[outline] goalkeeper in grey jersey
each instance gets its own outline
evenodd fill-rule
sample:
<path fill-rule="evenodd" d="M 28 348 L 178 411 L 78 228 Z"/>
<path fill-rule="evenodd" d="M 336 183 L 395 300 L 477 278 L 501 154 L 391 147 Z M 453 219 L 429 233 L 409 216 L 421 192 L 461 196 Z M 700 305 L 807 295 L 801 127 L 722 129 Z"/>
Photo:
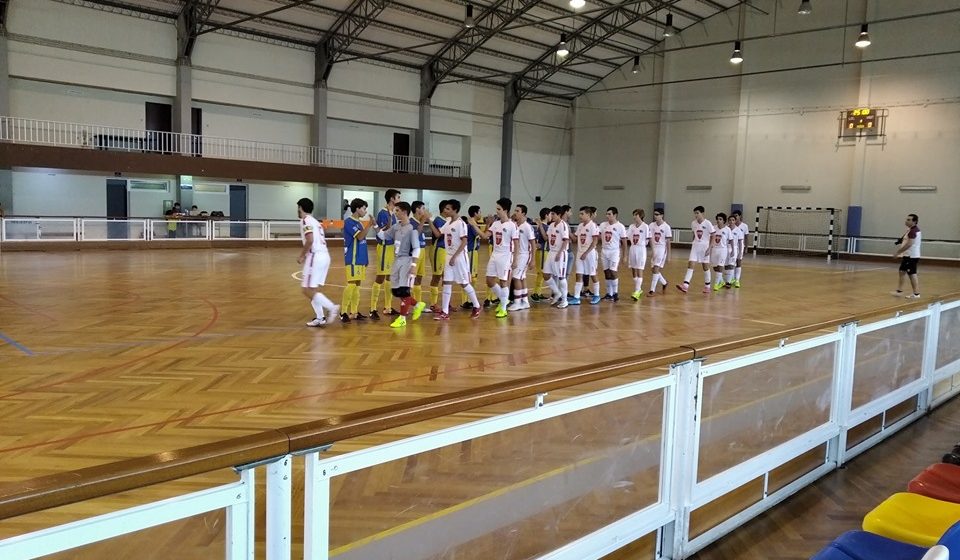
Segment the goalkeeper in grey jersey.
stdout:
<path fill-rule="evenodd" d="M 418 259 L 422 257 L 419 239 L 419 232 L 414 229 L 410 221 L 411 206 L 406 202 L 400 202 L 396 204 L 395 213 L 398 221 L 388 230 L 384 230 L 384 236 L 394 241 L 395 256 L 391 269 L 390 281 L 392 286 L 392 295 L 401 300 L 400 315 L 389 325 L 395 329 L 407 325 L 406 315 L 412 310 L 411 320 L 415 321 L 419 319 L 425 307 L 425 302 L 417 302 L 410 293 L 416 277 Z"/>

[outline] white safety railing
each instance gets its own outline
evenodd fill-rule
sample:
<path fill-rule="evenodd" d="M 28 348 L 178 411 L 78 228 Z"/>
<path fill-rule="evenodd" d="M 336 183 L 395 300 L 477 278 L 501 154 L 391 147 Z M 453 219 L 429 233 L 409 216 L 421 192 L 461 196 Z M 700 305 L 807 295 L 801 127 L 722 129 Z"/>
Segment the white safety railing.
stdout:
<path fill-rule="evenodd" d="M 106 219 L 80 218 L 79 223 L 79 241 L 86 241 L 142 241 L 148 239 L 149 227 L 149 220 L 143 219 Z"/>
<path fill-rule="evenodd" d="M 262 240 L 266 239 L 266 232 L 267 228 L 265 222 L 235 221 L 218 221 L 212 223 L 213 228 L 213 233 L 212 238 L 216 240 L 230 239 L 251 240 Z"/>
<path fill-rule="evenodd" d="M 175 242 L 205 240 L 266 240 L 277 241 L 299 239 L 300 231 L 299 221 L 281 220 L 246 220 L 242 221 L 187 219 L 168 219 L 68 218 L 11 217 L 0 220 L 0 241 L 19 242 L 68 241 L 166 241 Z M 327 239 L 339 239 L 340 230 L 327 222 L 325 231 Z"/>
<path fill-rule="evenodd" d="M 80 240 L 77 220 L 73 218 L 13 217 L 2 219 L 2 227 L 0 227 L 0 240 L 7 241 L 34 241 L 38 242 L 51 241 L 76 241 Z"/>
<path fill-rule="evenodd" d="M 435 159 L 347 150 L 327 149 L 312 146 L 276 143 L 212 136 L 132 129 L 128 128 L 0 116 L 0 141 L 88 149 L 169 154 L 302 165 L 312 165 L 361 170 L 455 177 L 470 177 L 469 163 L 453 160 Z"/>
<path fill-rule="evenodd" d="M 635 371 L 623 385 L 551 401 L 542 393 L 520 410 L 337 455 L 326 446 L 266 460 L 266 558 L 291 558 L 294 460 L 304 457 L 303 554 L 308 560 L 467 558 L 597 559 L 644 535 L 656 534 L 656 558 L 684 559 L 905 426 L 936 405 L 960 393 L 960 300 L 943 300 L 907 313 L 897 313 L 866 324 L 848 323 L 827 334 L 788 340 L 710 364 L 707 356 L 672 365 L 668 371 Z M 243 541 L 227 548 L 227 559 L 252 558 L 252 469 L 242 470 L 241 480 L 235 484 L 0 541 L 0 558 L 24 558 L 58 551 L 215 508 L 240 508 L 230 520 L 228 542 Z M 721 503 L 727 509 L 700 517 L 701 508 Z M 723 499 L 733 493 L 746 498 L 739 507 Z"/>

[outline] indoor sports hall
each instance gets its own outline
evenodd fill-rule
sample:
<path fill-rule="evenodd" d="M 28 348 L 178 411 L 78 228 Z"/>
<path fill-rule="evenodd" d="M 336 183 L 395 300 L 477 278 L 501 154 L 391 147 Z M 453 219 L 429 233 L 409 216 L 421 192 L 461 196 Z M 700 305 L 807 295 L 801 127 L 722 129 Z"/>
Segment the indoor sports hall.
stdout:
<path fill-rule="evenodd" d="M 660 560 L 945 560 L 960 559 L 960 114 L 960 3 L 940 0 L 0 0 L 0 559 Z"/>

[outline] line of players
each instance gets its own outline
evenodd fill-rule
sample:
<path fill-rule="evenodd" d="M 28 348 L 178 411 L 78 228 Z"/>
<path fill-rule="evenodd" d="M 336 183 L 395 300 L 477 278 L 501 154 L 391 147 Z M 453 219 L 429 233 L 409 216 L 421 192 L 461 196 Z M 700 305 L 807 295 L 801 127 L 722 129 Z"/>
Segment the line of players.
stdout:
<path fill-rule="evenodd" d="M 650 248 L 652 273 L 649 297 L 669 286 L 661 272 L 669 260 L 672 232 L 660 208 L 654 210 L 654 220 L 647 225 L 643 209 L 634 210 L 629 228 L 619 222 L 617 207 L 608 208 L 601 224 L 595 222 L 596 208 L 585 206 L 579 210 L 580 223 L 571 238 L 568 222 L 571 210 L 567 205 L 541 209 L 538 220 L 529 219 L 526 205 L 518 204 L 511 215 L 511 201 L 505 198 L 497 201 L 496 214 L 479 223 L 480 207 L 470 207 L 469 217 L 461 218 L 459 200 L 442 200 L 438 217 L 432 216 L 422 202 L 401 203 L 399 190 L 389 189 L 385 195 L 386 207 L 379 212 L 376 222 L 366 219 L 367 203 L 359 198 L 350 203 L 351 215 L 344 222 L 344 246 L 347 283 L 341 306 L 327 307 L 316 305 L 317 289 L 307 287 L 309 277 L 316 281 L 320 271 L 304 269 L 304 289 L 318 316 L 308 324 L 315 327 L 332 321 L 342 308 L 341 322 L 368 319 L 359 312 L 359 291 L 369 263 L 366 238 L 369 228 L 377 227 L 377 276 L 372 287 L 370 319 L 381 319 L 378 311 L 380 294 L 388 292 L 400 300 L 400 311 L 391 310 L 385 314 L 397 316 L 390 326 L 403 327 L 409 312 L 416 321 L 425 310 L 422 294 L 426 259 L 432 262 L 430 297 L 435 320 L 448 320 L 453 286 L 461 286 L 465 307 L 472 309 L 471 317 L 479 317 L 481 308 L 473 283 L 477 279 L 479 241 L 487 239 L 491 252 L 486 274 L 488 295 L 485 305 L 497 304 L 496 317 L 506 317 L 509 311 L 529 310 L 531 301 L 547 300 L 558 309 L 581 304 L 585 285 L 591 285 L 590 304 L 599 304 L 602 300 L 619 301 L 619 263 L 625 253 L 634 283 L 632 298 L 638 302 L 643 296 L 643 276 Z M 704 266 L 704 293 L 711 290 L 711 265 L 718 278 L 712 289 L 740 288 L 741 264 L 748 230 L 738 211 L 729 216 L 717 214 L 717 227 L 704 217 L 703 207 L 694 208 L 693 239 L 685 280 L 676 287 L 686 294 L 696 263 Z M 569 298 L 567 276 L 571 240 L 575 242 L 574 258 L 575 286 Z M 538 285 L 531 296 L 526 277 L 536 266 Z M 606 296 L 599 297 L 598 264 L 604 272 Z M 306 227 L 320 228 L 319 223 L 306 226 L 308 212 L 299 210 Z M 547 299 L 539 295 L 545 285 L 552 293 Z M 428 246 L 426 232 L 432 233 L 432 244 Z M 508 306 L 511 282 L 514 300 Z"/>

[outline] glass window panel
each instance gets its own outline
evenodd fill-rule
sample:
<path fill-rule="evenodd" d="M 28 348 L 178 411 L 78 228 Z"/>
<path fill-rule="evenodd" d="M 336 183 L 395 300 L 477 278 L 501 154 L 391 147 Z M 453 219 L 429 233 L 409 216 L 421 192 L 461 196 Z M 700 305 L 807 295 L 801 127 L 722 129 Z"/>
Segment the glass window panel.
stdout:
<path fill-rule="evenodd" d="M 938 351 L 936 364 L 938 369 L 954 362 L 960 359 L 960 306 L 952 309 L 942 312 L 940 316 L 939 327 Z"/>

